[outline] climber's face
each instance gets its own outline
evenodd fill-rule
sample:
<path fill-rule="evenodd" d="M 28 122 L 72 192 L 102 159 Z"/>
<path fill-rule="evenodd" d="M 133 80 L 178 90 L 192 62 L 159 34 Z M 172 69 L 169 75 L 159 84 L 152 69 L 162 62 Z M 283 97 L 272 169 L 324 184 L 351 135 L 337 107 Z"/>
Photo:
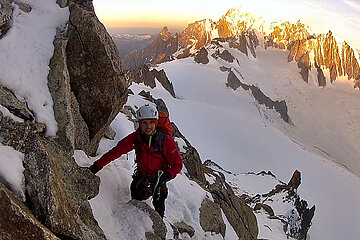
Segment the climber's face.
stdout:
<path fill-rule="evenodd" d="M 140 128 L 142 132 L 149 136 L 155 131 L 156 125 L 155 121 L 151 119 L 144 119 L 146 120 L 141 120 L 140 124 Z"/>

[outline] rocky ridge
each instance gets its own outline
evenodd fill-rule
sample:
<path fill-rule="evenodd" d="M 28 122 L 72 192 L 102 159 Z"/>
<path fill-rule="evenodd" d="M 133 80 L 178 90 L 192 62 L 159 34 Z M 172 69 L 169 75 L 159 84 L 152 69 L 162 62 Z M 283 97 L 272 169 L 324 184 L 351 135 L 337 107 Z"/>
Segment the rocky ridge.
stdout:
<path fill-rule="evenodd" d="M 192 56 L 205 47 L 213 40 L 219 38 L 229 42 L 230 47 L 239 49 L 243 53 L 247 55 L 248 50 L 256 58 L 256 47 L 260 45 L 265 49 L 270 47 L 277 48 L 289 51 L 288 62 L 292 61 L 296 61 L 303 79 L 308 82 L 311 70 L 317 73 L 318 86 L 325 86 L 327 77 L 330 83 L 341 77 L 345 77 L 349 80 L 354 80 L 354 87 L 358 87 L 360 78 L 359 55 L 355 48 L 351 47 L 348 43 L 335 37 L 331 31 L 325 34 L 316 35 L 312 33 L 310 29 L 299 21 L 295 23 L 286 22 L 277 22 L 267 23 L 261 18 L 257 18 L 249 13 L 245 13 L 238 9 L 230 9 L 219 21 L 215 22 L 209 19 L 205 19 L 191 24 L 179 35 L 178 50 L 174 47 L 172 52 L 167 51 L 166 54 L 161 52 L 157 52 L 158 55 L 164 54 L 167 60 Z M 124 65 L 125 69 L 131 66 L 127 62 L 131 62 L 132 69 L 139 67 L 144 64 L 156 62 L 152 61 L 137 61 L 138 53 L 134 54 L 132 53 L 127 56 L 127 61 Z M 233 44 L 235 38 L 240 39 L 240 46 Z M 146 53 L 142 52 L 141 59 L 146 59 Z M 147 49 L 149 52 L 150 45 Z"/>

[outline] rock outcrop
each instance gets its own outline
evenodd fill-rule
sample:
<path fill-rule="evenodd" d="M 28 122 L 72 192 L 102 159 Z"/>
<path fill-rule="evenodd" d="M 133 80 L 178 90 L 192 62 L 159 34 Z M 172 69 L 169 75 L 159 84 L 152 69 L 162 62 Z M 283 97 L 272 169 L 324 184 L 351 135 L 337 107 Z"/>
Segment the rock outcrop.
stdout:
<path fill-rule="evenodd" d="M 75 96 L 80 106 L 80 112 L 89 129 L 89 134 L 90 142 L 89 153 L 94 154 L 100 140 L 110 124 L 122 107 L 127 98 L 127 89 L 128 85 L 122 72 L 119 53 L 109 34 L 97 18 L 94 12 L 91 1 L 78 1 L 78 3 L 70 1 L 69 5 L 70 11 L 70 18 L 67 36 L 68 40 L 66 47 L 66 51 L 67 67 L 69 72 L 71 89 Z"/>
<path fill-rule="evenodd" d="M 150 88 L 155 88 L 156 86 L 155 78 L 159 81 L 164 88 L 170 93 L 172 97 L 176 98 L 176 96 L 173 85 L 169 80 L 164 70 L 159 71 L 155 69 L 150 70 L 148 66 L 147 65 L 143 65 L 143 66 L 137 69 L 129 71 L 126 74 L 128 79 L 133 82 L 139 83 L 143 83 L 147 86 L 152 87 Z"/>
<path fill-rule="evenodd" d="M 288 109 L 285 100 L 278 101 L 278 100 L 275 101 L 271 99 L 267 96 L 257 87 L 252 85 L 248 85 L 244 83 L 241 82 L 237 77 L 232 70 L 229 70 L 229 72 L 226 85 L 234 90 L 235 90 L 240 87 L 247 91 L 251 90 L 251 93 L 258 103 L 265 106 L 270 109 L 274 109 L 279 113 L 281 117 L 285 122 L 289 123 L 291 122 L 290 118 L 288 114 Z"/>
<path fill-rule="evenodd" d="M 70 81 L 70 77 L 67 64 L 66 53 L 66 48 L 68 41 L 65 30 L 58 29 L 53 43 L 54 45 L 54 52 L 49 65 L 50 69 L 48 77 L 48 87 L 53 99 L 54 105 L 54 115 L 57 122 L 58 123 L 57 142 L 61 144 L 68 149 L 81 149 L 90 154 L 90 142 L 88 126 L 81 115 L 79 105 L 73 91 L 71 91 Z"/>
<path fill-rule="evenodd" d="M 212 195 L 214 199 L 214 202 L 218 204 L 223 211 L 227 218 L 237 235 L 239 239 L 246 239 L 253 240 L 257 239 L 258 231 L 258 227 L 256 218 L 251 208 L 247 205 L 243 199 L 236 196 L 231 187 L 225 180 L 223 176 L 209 168 L 205 168 L 206 174 L 210 176 L 215 177 L 216 180 L 212 183 L 207 183 L 207 189 Z"/>
<path fill-rule="evenodd" d="M 194 61 L 198 63 L 205 64 L 209 63 L 208 53 L 206 49 L 204 47 L 199 50 L 201 51 L 198 51 L 194 58 Z"/>
<path fill-rule="evenodd" d="M 128 54 L 122 61 L 124 69 L 128 69 L 133 70 L 139 68 L 148 63 L 154 64 L 158 64 L 172 59 L 172 54 L 178 50 L 178 43 L 179 39 L 178 34 L 173 35 L 169 32 L 167 27 L 164 27 L 155 40 L 149 45 L 142 50 L 141 51 L 135 50 Z"/>
<path fill-rule="evenodd" d="M 311 225 L 311 222 L 315 212 L 315 205 L 310 208 L 309 209 L 307 201 L 301 199 L 297 193 L 297 189 L 301 183 L 301 173 L 296 170 L 290 180 L 287 184 L 279 184 L 275 186 L 276 187 L 267 194 L 263 194 L 252 199 L 253 203 L 256 203 L 255 208 L 259 209 L 259 206 L 264 207 L 266 205 L 267 211 L 272 218 L 281 220 L 284 224 L 284 229 L 287 235 L 300 240 L 306 240 L 308 231 Z M 291 204 L 294 209 L 285 213 L 279 213 L 275 214 L 271 207 L 272 203 L 278 201 L 278 199 L 282 199 L 283 204 Z M 258 204 L 261 202 L 262 206 Z"/>
<path fill-rule="evenodd" d="M 33 239 L 60 240 L 52 232 L 41 224 L 24 204 L 20 201 L 0 182 L 0 209 L 1 213 L 0 218 L 0 239 L 10 239 L 8 240 L 17 239 Z"/>
<path fill-rule="evenodd" d="M 148 214 L 151 219 L 153 223 L 153 232 L 146 232 L 145 235 L 147 240 L 165 240 L 167 230 L 165 224 L 159 214 L 147 204 L 143 202 L 136 200 L 130 200 L 130 204 L 134 205 L 134 206 Z"/>
<path fill-rule="evenodd" d="M 99 181 L 98 177 L 91 174 L 89 170 L 78 167 L 72 157 L 71 153 L 55 142 L 50 139 L 45 138 L 43 134 L 45 127 L 43 124 L 33 123 L 29 121 L 21 122 L 17 122 L 7 117 L 3 117 L 1 121 L 0 136 L 0 142 L 5 145 L 10 146 L 19 151 L 25 154 L 23 163 L 24 165 L 26 205 L 40 222 L 56 235 L 73 239 L 105 239 L 102 231 L 94 220 L 88 199 L 95 197 L 98 193 Z"/>
<path fill-rule="evenodd" d="M 220 233 L 224 238 L 225 236 L 226 226 L 222 217 L 221 213 L 221 209 L 219 205 L 208 199 L 204 199 L 201 205 L 200 212 L 200 224 L 204 231 L 213 232 L 217 234 L 219 234 Z"/>

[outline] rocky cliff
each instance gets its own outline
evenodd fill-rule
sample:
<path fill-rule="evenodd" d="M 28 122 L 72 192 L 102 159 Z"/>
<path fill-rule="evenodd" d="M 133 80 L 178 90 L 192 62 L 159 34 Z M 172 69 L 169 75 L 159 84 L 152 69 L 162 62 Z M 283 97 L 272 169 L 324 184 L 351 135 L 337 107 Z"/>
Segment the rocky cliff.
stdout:
<path fill-rule="evenodd" d="M 0 239 L 105 239 L 105 235 L 94 218 L 88 200 L 96 196 L 99 188 L 99 178 L 92 174 L 88 169 L 79 167 L 75 162 L 73 156 L 74 150 L 79 149 L 91 154 L 95 154 L 99 142 L 126 100 L 128 83 L 123 75 L 118 51 L 112 41 L 106 30 L 96 17 L 91 1 L 74 1 L 58 1 L 60 7 L 68 8 L 70 12 L 67 28 L 58 29 L 54 41 L 54 52 L 49 64 L 48 86 L 54 103 L 54 113 L 58 126 L 57 136 L 50 137 L 45 135 L 45 125 L 38 122 L 24 100 L 20 101 L 11 90 L 1 86 L 0 91 L 1 105 L 12 113 L 13 117 L 0 115 L 0 144 L 11 147 L 24 155 L 24 192 L 23 196 L 8 190 L 13 188 L 6 180 L 2 178 L 0 202 L 1 208 L 4 213 L 0 219 Z M 0 36 L 4 37 L 11 27 L 13 6 L 12 0 L 2 0 L 1 7 L 2 20 L 0 24 Z M 32 5 L 15 1 L 21 11 L 32 12 Z"/>

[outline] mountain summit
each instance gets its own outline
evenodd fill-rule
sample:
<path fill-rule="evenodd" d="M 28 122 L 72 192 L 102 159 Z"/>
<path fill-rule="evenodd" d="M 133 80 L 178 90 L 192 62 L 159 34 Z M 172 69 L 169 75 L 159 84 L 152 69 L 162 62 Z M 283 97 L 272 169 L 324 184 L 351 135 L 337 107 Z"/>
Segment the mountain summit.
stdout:
<path fill-rule="evenodd" d="M 138 68 L 144 64 L 156 64 L 174 59 L 187 57 L 194 54 L 202 48 L 208 45 L 213 40 L 219 38 L 234 43 L 234 37 L 238 39 L 237 48 L 241 48 L 243 53 L 249 49 L 254 57 L 256 56 L 254 43 L 259 42 L 258 46 L 265 49 L 270 48 L 277 48 L 289 51 L 288 62 L 292 61 L 296 61 L 302 77 L 307 83 L 309 80 L 309 76 L 313 71 L 317 76 L 318 86 L 326 86 L 326 78 L 333 82 L 340 78 L 346 78 L 354 81 L 354 87 L 359 87 L 360 72 L 359 61 L 359 54 L 350 44 L 336 36 L 330 31 L 325 34 L 314 35 L 310 29 L 299 21 L 295 23 L 291 23 L 287 21 L 267 23 L 262 17 L 258 18 L 249 13 L 245 13 L 238 9 L 232 8 L 222 18 L 215 22 L 210 19 L 205 19 L 189 24 L 187 28 L 179 35 L 173 37 L 166 32 L 167 28 L 165 27 L 154 42 L 141 51 L 135 51 L 127 55 L 123 61 L 124 68 L 133 69 Z"/>

